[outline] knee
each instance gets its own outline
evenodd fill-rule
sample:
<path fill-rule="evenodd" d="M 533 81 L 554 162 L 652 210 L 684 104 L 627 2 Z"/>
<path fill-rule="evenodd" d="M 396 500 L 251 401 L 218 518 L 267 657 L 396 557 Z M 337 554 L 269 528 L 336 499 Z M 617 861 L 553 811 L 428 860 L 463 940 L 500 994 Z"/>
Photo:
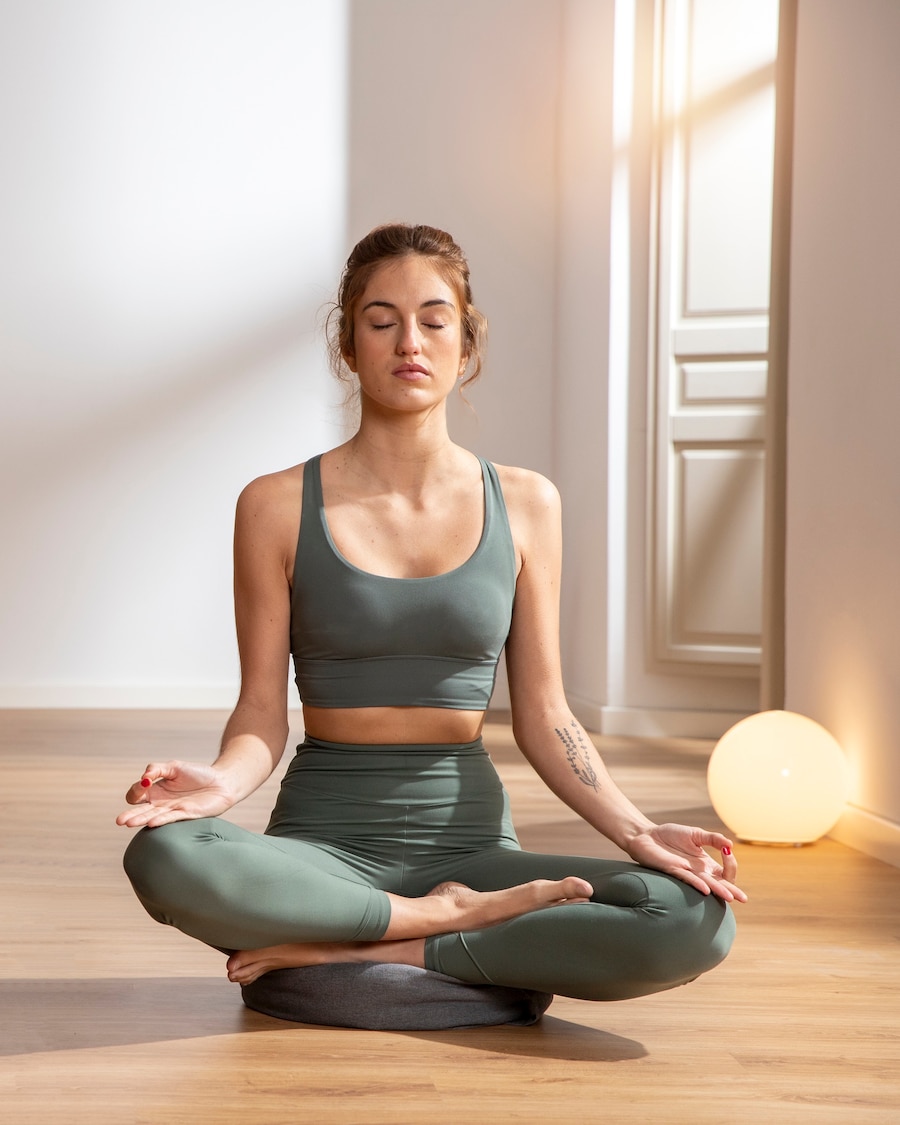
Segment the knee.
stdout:
<path fill-rule="evenodd" d="M 136 833 L 127 846 L 123 856 L 123 866 L 127 877 L 136 889 L 144 880 L 148 872 L 152 870 L 156 862 L 152 855 L 157 851 L 154 834 L 157 830 L 150 830 L 143 828 Z"/>
<path fill-rule="evenodd" d="M 644 916 L 646 921 L 641 940 L 634 942 L 631 950 L 634 996 L 669 989 L 689 982 L 716 967 L 729 953 L 735 934 L 735 918 L 729 906 L 711 894 L 704 895 L 678 880 L 658 873 L 643 871 L 630 877 L 644 883 L 645 893 L 642 901 L 634 905 Z"/>
<path fill-rule="evenodd" d="M 177 877 L 183 866 L 184 857 L 203 830 L 203 821 L 194 820 L 176 822 L 155 828 L 144 828 L 137 832 L 130 842 L 123 856 L 123 867 L 128 878 L 139 897 L 155 898 L 162 884 L 168 885 L 173 876 Z"/>
<path fill-rule="evenodd" d="M 735 917 L 728 904 L 711 894 L 705 895 L 673 878 L 661 893 L 656 890 L 647 909 L 653 920 L 649 928 L 653 937 L 646 945 L 644 954 L 646 979 L 657 981 L 661 988 L 673 987 L 688 982 L 709 971 L 721 963 L 730 951 L 735 935 Z"/>
<path fill-rule="evenodd" d="M 123 865 L 126 873 L 133 883 L 136 878 L 140 878 L 145 871 L 154 867 L 158 861 L 165 858 L 167 840 L 166 825 L 161 828 L 143 828 L 136 832 L 126 848 L 123 857 Z"/>

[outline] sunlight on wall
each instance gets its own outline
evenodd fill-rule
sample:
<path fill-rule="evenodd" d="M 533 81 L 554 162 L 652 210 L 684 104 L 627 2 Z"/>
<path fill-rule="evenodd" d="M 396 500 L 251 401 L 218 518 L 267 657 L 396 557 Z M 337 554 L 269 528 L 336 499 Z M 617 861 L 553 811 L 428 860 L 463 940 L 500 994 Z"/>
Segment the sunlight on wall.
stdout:
<path fill-rule="evenodd" d="M 0 69 L 10 93 L 0 113 L 7 154 L 0 232 L 5 249 L 0 286 L 6 329 L 0 345 L 6 390 L 0 450 L 6 543 L 0 559 L 0 703 L 23 705 L 229 705 L 236 695 L 237 665 L 231 610 L 230 528 L 237 491 L 252 477 L 296 462 L 331 443 L 338 417 L 316 321 L 336 282 L 345 234 L 345 4 L 267 0 L 251 5 L 199 0 L 170 3 L 48 0 L 9 14 L 0 50 Z"/>
<path fill-rule="evenodd" d="M 834 834 L 838 840 L 900 864 L 900 758 L 896 752 L 900 722 L 900 611 L 896 575 L 900 544 L 900 484 L 896 420 L 900 411 L 900 333 L 897 329 L 896 266 L 900 251 L 896 200 L 900 191 L 900 149 L 884 140 L 893 135 L 900 85 L 894 48 L 900 34 L 900 7 L 886 1 L 849 6 L 836 0 L 802 1 L 798 7 L 794 134 L 787 432 L 786 706 L 810 715 L 831 729 L 847 750 L 855 775 L 850 808 Z"/>

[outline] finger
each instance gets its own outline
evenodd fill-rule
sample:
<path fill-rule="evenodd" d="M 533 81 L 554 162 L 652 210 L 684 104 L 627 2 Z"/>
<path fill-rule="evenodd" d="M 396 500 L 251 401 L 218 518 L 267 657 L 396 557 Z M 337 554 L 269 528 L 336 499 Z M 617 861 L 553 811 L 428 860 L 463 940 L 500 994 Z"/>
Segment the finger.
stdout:
<path fill-rule="evenodd" d="M 713 895 L 729 903 L 736 900 L 742 902 L 747 902 L 747 894 L 737 886 L 719 876 L 710 873 L 703 877 L 689 870 L 681 869 L 673 869 L 667 872 L 707 896 Z"/>
<path fill-rule="evenodd" d="M 132 786 L 126 796 L 127 803 L 136 804 L 153 802 L 152 790 L 155 785 L 174 780 L 178 777 L 178 771 L 176 763 L 170 762 L 165 764 L 155 763 L 148 764 L 139 781 Z"/>
<path fill-rule="evenodd" d="M 724 879 L 720 873 L 708 869 L 699 876 L 704 885 L 706 893 L 711 894 L 729 903 L 738 896 L 739 891 L 737 887 Z"/>
<path fill-rule="evenodd" d="M 748 901 L 748 896 L 736 883 L 738 864 L 730 845 L 722 847 L 722 873 L 719 881 L 728 887 L 737 901 L 744 902 Z"/>
<path fill-rule="evenodd" d="M 177 809 L 171 809 L 160 812 L 158 809 L 153 815 L 149 817 L 144 827 L 149 828 L 157 828 L 179 820 L 188 819 L 187 815 L 183 810 Z"/>
<path fill-rule="evenodd" d="M 143 812 L 139 813 L 127 811 L 118 815 L 115 823 L 119 826 L 131 828 L 136 828 L 143 827 L 146 821 L 148 814 Z"/>
<path fill-rule="evenodd" d="M 708 884 L 712 893 L 728 902 L 735 901 L 746 902 L 748 898 L 747 894 L 730 878 L 722 868 L 718 873 L 708 875 Z"/>
<path fill-rule="evenodd" d="M 149 791 L 151 784 L 148 780 L 145 786 L 143 779 L 133 784 L 125 794 L 125 799 L 127 803 L 132 805 L 145 804 L 149 802 Z"/>
<path fill-rule="evenodd" d="M 162 775 L 160 768 L 151 763 L 147 765 L 140 779 L 128 788 L 125 797 L 127 803 L 132 804 L 146 803 L 149 798 L 148 792 L 155 780 L 159 780 Z"/>
<path fill-rule="evenodd" d="M 122 826 L 136 828 L 145 826 L 149 821 L 160 813 L 159 807 L 144 799 L 137 808 L 123 812 L 116 818 L 116 823 Z"/>
<path fill-rule="evenodd" d="M 190 814 L 183 809 L 177 808 L 160 809 L 159 807 L 149 805 L 139 811 L 131 812 L 125 812 L 116 818 L 116 823 L 120 826 L 131 828 L 156 828 L 179 820 L 190 819 Z"/>
<path fill-rule="evenodd" d="M 144 771 L 139 783 L 142 787 L 146 788 L 158 782 L 169 780 L 175 776 L 176 772 L 173 768 L 173 763 L 152 763 L 148 764 Z"/>
<path fill-rule="evenodd" d="M 701 842 L 703 846 L 713 848 L 723 853 L 727 848 L 730 855 L 733 850 L 733 841 L 721 833 L 717 832 L 701 831 Z"/>
<path fill-rule="evenodd" d="M 725 901 L 737 901 L 743 903 L 748 902 L 748 895 L 740 887 L 733 883 L 723 879 L 719 879 L 715 884 L 711 884 L 712 893 L 718 893 L 718 888 L 723 888 L 732 896 Z M 719 897 L 726 897 L 723 893 Z"/>
<path fill-rule="evenodd" d="M 735 856 L 730 845 L 726 845 L 721 848 L 723 872 L 723 877 L 730 882 L 734 882 L 737 874 L 738 864 Z"/>
<path fill-rule="evenodd" d="M 708 881 L 686 868 L 673 867 L 666 870 L 665 868 L 665 873 L 685 883 L 701 893 L 708 896 L 712 891 L 711 885 Z"/>
<path fill-rule="evenodd" d="M 735 901 L 746 902 L 747 898 L 746 894 L 739 888 L 733 885 L 720 881 L 710 885 L 711 893 L 726 902 L 731 903 Z"/>

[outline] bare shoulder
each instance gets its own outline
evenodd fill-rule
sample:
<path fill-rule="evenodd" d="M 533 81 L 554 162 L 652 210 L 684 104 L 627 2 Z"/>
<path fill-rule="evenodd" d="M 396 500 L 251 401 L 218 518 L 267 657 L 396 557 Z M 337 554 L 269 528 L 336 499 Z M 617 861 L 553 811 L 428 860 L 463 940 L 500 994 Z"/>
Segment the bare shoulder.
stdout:
<path fill-rule="evenodd" d="M 496 465 L 497 471 L 503 493 L 520 570 L 529 562 L 556 559 L 561 548 L 561 500 L 556 486 L 546 477 L 532 470 Z"/>
<path fill-rule="evenodd" d="M 273 550 L 285 562 L 292 558 L 300 525 L 304 466 L 300 464 L 287 469 L 258 477 L 244 487 L 238 498 L 235 522 L 235 537 L 236 549 L 246 548 L 252 551 Z"/>
<path fill-rule="evenodd" d="M 299 464 L 283 470 L 257 477 L 246 485 L 241 492 L 238 499 L 238 510 L 257 517 L 266 514 L 271 514 L 283 506 L 291 504 L 302 495 L 304 464 Z"/>
<path fill-rule="evenodd" d="M 495 465 L 510 516 L 526 519 L 558 518 L 561 506 L 560 496 L 557 488 L 548 478 L 533 470 L 515 467 Z"/>

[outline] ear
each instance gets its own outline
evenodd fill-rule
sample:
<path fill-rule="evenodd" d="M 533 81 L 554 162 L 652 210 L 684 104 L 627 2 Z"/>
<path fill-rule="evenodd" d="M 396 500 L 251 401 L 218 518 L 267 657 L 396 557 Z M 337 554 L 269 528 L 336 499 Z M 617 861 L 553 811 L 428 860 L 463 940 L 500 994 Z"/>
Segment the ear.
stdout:
<path fill-rule="evenodd" d="M 350 371 L 355 374 L 357 373 L 355 354 L 352 352 L 342 352 L 342 359 Z"/>

